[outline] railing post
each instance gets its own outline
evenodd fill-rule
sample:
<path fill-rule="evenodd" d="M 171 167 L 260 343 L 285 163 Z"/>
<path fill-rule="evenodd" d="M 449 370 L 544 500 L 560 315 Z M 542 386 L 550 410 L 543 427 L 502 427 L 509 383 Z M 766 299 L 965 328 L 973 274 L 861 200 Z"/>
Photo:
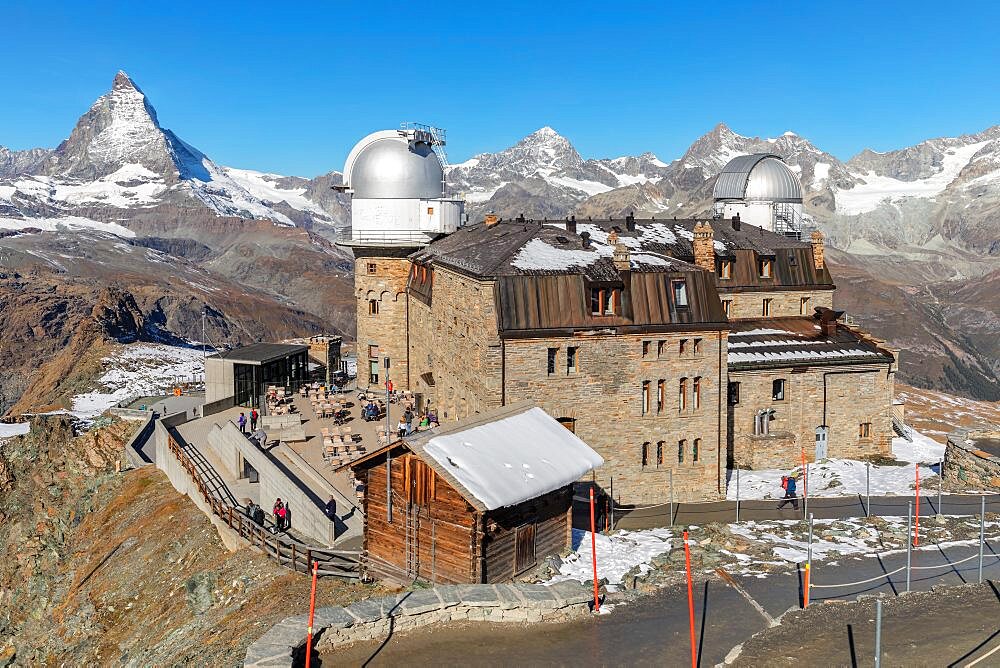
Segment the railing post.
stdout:
<path fill-rule="evenodd" d="M 293 572 L 297 572 L 297 554 L 296 545 L 293 543 L 291 546 L 291 563 Z M 306 569 L 308 572 L 308 564 Z"/>
<path fill-rule="evenodd" d="M 307 548 L 307 564 L 309 564 L 313 563 L 312 550 L 309 548 Z"/>

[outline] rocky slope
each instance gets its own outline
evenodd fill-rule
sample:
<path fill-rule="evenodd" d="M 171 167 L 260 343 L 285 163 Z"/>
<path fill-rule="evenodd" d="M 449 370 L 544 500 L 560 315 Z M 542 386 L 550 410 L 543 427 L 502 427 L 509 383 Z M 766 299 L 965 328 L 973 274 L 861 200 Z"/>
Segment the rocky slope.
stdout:
<path fill-rule="evenodd" d="M 0 444 L 0 547 L 0 661 L 22 665 L 239 665 L 247 646 L 273 624 L 297 610 L 308 610 L 309 579 L 280 568 L 250 547 L 230 554 L 224 547 L 210 522 L 188 499 L 177 494 L 163 475 L 150 467 L 119 475 L 114 471 L 130 427 L 119 423 L 76 437 L 64 417 L 37 418 L 29 434 Z M 321 605 L 339 605 L 382 593 L 371 586 L 321 579 L 316 601 Z"/>

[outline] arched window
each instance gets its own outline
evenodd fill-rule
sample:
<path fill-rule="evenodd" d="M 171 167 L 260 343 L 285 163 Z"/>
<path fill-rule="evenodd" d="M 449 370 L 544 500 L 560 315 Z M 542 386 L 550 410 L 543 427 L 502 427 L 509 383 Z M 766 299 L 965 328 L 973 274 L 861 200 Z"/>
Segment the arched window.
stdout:
<path fill-rule="evenodd" d="M 658 441 L 656 448 L 656 460 L 657 466 L 662 466 L 664 462 L 664 441 Z"/>
<path fill-rule="evenodd" d="M 678 409 L 682 412 L 686 410 L 687 381 L 687 377 L 680 379 L 679 383 L 678 402 Z"/>
<path fill-rule="evenodd" d="M 681 464 L 684 462 L 684 452 L 686 448 L 686 440 L 683 439 L 678 442 L 677 455 L 678 463 Z"/>
<path fill-rule="evenodd" d="M 575 433 L 576 427 L 576 419 L 569 417 L 561 417 L 556 420 L 569 431 Z"/>
<path fill-rule="evenodd" d="M 697 410 L 701 405 L 701 377 L 695 377 L 693 381 L 693 408 Z"/>
<path fill-rule="evenodd" d="M 377 315 L 379 311 L 379 304 L 378 300 L 372 299 L 368 301 L 368 311 L 370 315 Z"/>
<path fill-rule="evenodd" d="M 692 451 L 692 462 L 699 462 L 701 440 L 700 438 L 696 438 L 693 442 Z"/>
<path fill-rule="evenodd" d="M 643 442 L 641 449 L 641 463 L 643 467 L 647 467 L 648 463 L 649 449 L 650 443 L 648 442 Z"/>

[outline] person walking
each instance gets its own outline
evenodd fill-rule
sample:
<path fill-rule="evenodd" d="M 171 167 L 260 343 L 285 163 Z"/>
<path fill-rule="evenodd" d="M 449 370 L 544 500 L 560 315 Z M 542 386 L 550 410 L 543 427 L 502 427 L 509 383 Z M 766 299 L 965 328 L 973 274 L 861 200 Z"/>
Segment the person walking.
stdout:
<path fill-rule="evenodd" d="M 256 505 L 251 499 L 245 507 L 245 513 L 248 519 L 253 520 L 255 515 Z"/>
<path fill-rule="evenodd" d="M 796 480 L 794 476 L 783 476 L 781 484 L 785 492 L 784 496 L 781 502 L 778 504 L 777 509 L 782 509 L 786 504 L 790 502 L 794 510 L 798 511 L 798 501 L 796 493 Z"/>
<path fill-rule="evenodd" d="M 336 503 L 335 498 L 331 495 L 326 503 L 324 511 L 327 517 L 333 522 L 336 518 Z"/>
<path fill-rule="evenodd" d="M 397 434 L 399 438 L 403 438 L 406 434 L 407 430 L 407 424 L 404 418 L 400 417 L 397 427 Z"/>
<path fill-rule="evenodd" d="M 259 417 L 259 412 L 255 408 L 251 410 L 250 418 L 251 432 L 256 431 Z"/>
<path fill-rule="evenodd" d="M 255 523 L 263 528 L 265 521 L 265 513 L 263 509 L 260 505 L 255 505 L 254 513 L 252 518 Z"/>
<path fill-rule="evenodd" d="M 244 413 L 240 412 L 237 422 L 239 428 L 242 434 L 246 435 L 246 429 L 247 419 Z"/>

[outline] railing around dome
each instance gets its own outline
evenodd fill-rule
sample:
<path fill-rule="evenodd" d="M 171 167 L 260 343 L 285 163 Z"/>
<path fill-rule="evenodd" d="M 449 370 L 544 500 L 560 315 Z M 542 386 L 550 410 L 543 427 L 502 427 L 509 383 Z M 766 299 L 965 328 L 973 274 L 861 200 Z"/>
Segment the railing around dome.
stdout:
<path fill-rule="evenodd" d="M 430 243 L 436 234 L 410 230 L 368 230 L 354 234 L 351 230 L 340 231 L 336 238 L 336 243 L 343 245 L 397 245 L 404 246 L 425 245 Z"/>

